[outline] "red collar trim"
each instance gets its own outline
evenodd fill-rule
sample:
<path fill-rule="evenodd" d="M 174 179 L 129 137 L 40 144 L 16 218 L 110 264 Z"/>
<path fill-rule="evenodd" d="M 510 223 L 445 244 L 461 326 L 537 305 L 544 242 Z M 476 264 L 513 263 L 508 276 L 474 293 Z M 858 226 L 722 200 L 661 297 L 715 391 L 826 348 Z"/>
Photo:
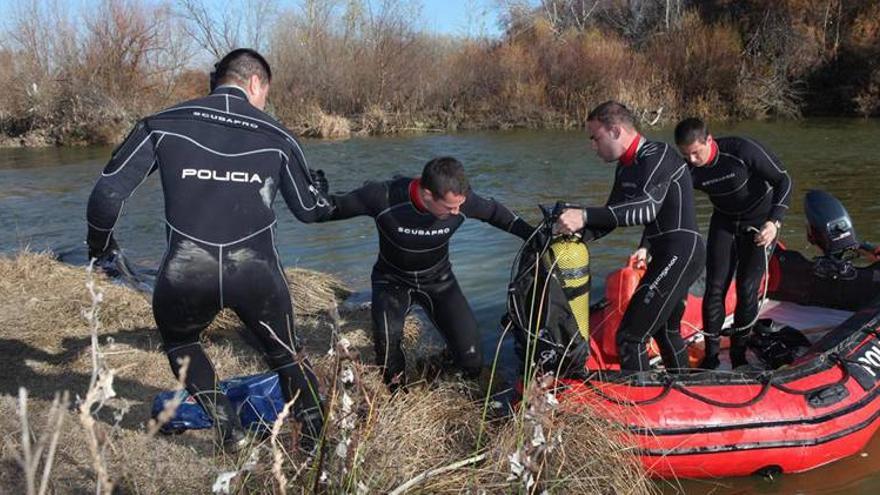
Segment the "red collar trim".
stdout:
<path fill-rule="evenodd" d="M 713 139 L 710 150 L 710 155 L 706 163 L 709 165 L 712 165 L 717 157 L 719 149 L 717 144 Z"/>
<path fill-rule="evenodd" d="M 628 147 L 624 154 L 619 158 L 619 163 L 624 166 L 629 166 L 634 163 L 636 154 L 641 140 L 641 135 L 637 133 L 633 140 Z"/>
<path fill-rule="evenodd" d="M 428 212 L 422 200 L 419 189 L 420 189 L 420 179 L 416 178 L 411 181 L 409 185 L 409 193 L 410 199 L 416 209 L 422 212 Z"/>

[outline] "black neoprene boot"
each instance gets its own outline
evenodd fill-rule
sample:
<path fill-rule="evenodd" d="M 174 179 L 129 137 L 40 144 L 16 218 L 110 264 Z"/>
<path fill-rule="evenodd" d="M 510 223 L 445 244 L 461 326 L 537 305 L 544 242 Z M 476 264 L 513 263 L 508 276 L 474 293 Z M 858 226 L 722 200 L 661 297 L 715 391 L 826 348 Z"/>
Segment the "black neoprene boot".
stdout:
<path fill-rule="evenodd" d="M 320 407 L 313 407 L 299 412 L 295 417 L 301 424 L 301 432 L 299 442 L 299 447 L 301 451 L 308 456 L 314 455 L 317 451 L 320 443 L 324 425 L 323 414 Z"/>
<path fill-rule="evenodd" d="M 730 355 L 732 369 L 735 369 L 740 366 L 747 365 L 748 363 L 746 356 L 747 346 L 747 340 L 745 335 L 735 335 L 730 338 L 731 342 Z"/>
<path fill-rule="evenodd" d="M 701 369 L 712 370 L 717 369 L 720 365 L 719 355 L 720 349 L 720 337 L 716 337 L 707 335 L 704 337 L 705 347 L 705 354 L 703 359 L 697 368 Z"/>
<path fill-rule="evenodd" d="M 195 398 L 214 422 L 215 431 L 224 451 L 228 453 L 237 453 L 247 446 L 247 436 L 239 417 L 226 394 L 218 391 L 208 391 L 196 394 Z"/>

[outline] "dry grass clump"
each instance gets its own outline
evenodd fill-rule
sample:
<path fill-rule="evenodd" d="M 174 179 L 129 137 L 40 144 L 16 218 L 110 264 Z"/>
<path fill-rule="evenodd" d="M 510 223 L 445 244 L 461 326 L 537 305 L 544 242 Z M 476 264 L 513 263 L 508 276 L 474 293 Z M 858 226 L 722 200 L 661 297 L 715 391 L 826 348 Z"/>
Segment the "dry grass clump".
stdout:
<path fill-rule="evenodd" d="M 145 433 L 124 428 L 114 430 L 110 424 L 99 423 L 101 431 L 112 445 L 108 467 L 117 487 L 125 492 L 148 493 L 201 493 L 212 483 L 218 469 L 210 455 L 194 455 L 193 448 L 210 448 L 210 437 L 200 433 L 189 437 L 149 437 Z M 50 493 L 94 492 L 85 431 L 77 425 L 76 413 L 68 412 L 59 440 L 54 467 L 50 480 Z M 5 440 L 0 446 L 0 490 L 4 493 L 25 493 L 23 479 L 13 459 L 20 445 L 12 440 L 21 430 L 16 410 L 17 400 L 5 394 L 0 397 L 0 430 Z M 41 402 L 34 401 L 30 411 L 31 425 L 44 423 L 48 410 Z"/>
<path fill-rule="evenodd" d="M 515 419 L 506 424 L 492 436 L 492 454 L 488 463 L 492 468 L 486 472 L 494 473 L 481 482 L 487 485 L 515 481 L 524 492 L 541 493 L 546 490 L 550 493 L 653 493 L 655 489 L 634 457 L 629 454 L 630 448 L 626 443 L 626 432 L 588 409 L 566 410 L 556 400 L 551 380 L 535 380 L 527 392 L 525 400 Z"/>
<path fill-rule="evenodd" d="M 206 493 L 218 480 L 228 482 L 227 493 L 458 493 L 469 490 L 490 493 L 528 492 L 534 490 L 631 493 L 651 491 L 643 476 L 625 456 L 625 448 L 611 439 L 606 424 L 590 416 L 561 414 L 546 391 L 530 395 L 522 414 L 503 424 L 481 423 L 483 400 L 472 384 L 412 368 L 410 391 L 390 396 L 373 361 L 368 312 L 362 308 L 335 313 L 338 295 L 347 293 L 342 284 L 330 277 L 298 269 L 290 272 L 297 313 L 297 324 L 322 388 L 328 417 L 322 456 L 309 460 L 296 451 L 297 424 L 284 422 L 275 425 L 275 437 L 255 437 L 252 446 L 239 456 L 226 456 L 217 450 L 212 430 L 191 431 L 175 436 L 150 435 L 150 403 L 158 392 L 179 387 L 171 373 L 145 296 L 95 276 L 98 299 L 88 297 L 85 270 L 55 261 L 50 254 L 22 253 L 0 259 L 0 390 L 0 493 L 26 493 L 36 476 L 26 476 L 19 460 L 27 447 L 22 441 L 23 424 L 28 424 L 31 438 L 48 438 L 53 434 L 49 415 L 58 392 L 69 389 L 74 404 L 94 395 L 90 387 L 94 371 L 91 328 L 82 313 L 98 300 L 97 356 L 102 370 L 111 375 L 114 396 L 89 409 L 65 411 L 47 487 L 49 493 L 94 492 L 104 470 L 114 491 L 144 493 Z M 233 317 L 207 331 L 204 346 L 222 378 L 265 371 L 261 356 L 244 342 L 248 334 Z M 409 363 L 436 360 L 435 349 L 421 345 L 417 321 L 408 320 L 406 345 Z M 19 386 L 28 390 L 26 423 L 20 419 Z"/>
<path fill-rule="evenodd" d="M 311 105 L 305 113 L 299 117 L 298 127 L 296 130 L 303 136 L 310 137 L 332 139 L 343 139 L 351 136 L 351 122 L 345 117 L 324 112 L 318 105 Z"/>
<path fill-rule="evenodd" d="M 401 480 L 408 480 L 425 471 L 471 455 L 477 431 L 479 412 L 479 406 L 466 398 L 454 382 L 418 389 L 396 397 L 385 396 L 379 398 L 371 417 L 364 418 L 365 427 L 359 439 L 358 464 L 358 480 L 382 493 L 389 492 L 401 484 Z M 461 487 L 459 480 L 444 477 L 425 484 L 420 488 L 428 492 L 457 489 Z"/>
<path fill-rule="evenodd" d="M 63 264 L 56 261 L 51 253 L 34 253 L 23 251 L 8 257 L 0 257 L 0 292 L 3 296 L 0 302 L 0 326 L 16 328 L 16 334 L 31 343 L 43 343 L 40 339 L 57 340 L 58 332 L 65 333 L 81 328 L 83 324 L 80 315 L 81 309 L 91 304 L 84 286 L 84 273 L 82 268 Z M 140 294 L 127 288 L 105 281 L 100 284 L 105 293 L 105 298 L 114 302 L 102 307 L 101 320 L 107 328 L 134 328 L 154 325 L 150 303 Z"/>

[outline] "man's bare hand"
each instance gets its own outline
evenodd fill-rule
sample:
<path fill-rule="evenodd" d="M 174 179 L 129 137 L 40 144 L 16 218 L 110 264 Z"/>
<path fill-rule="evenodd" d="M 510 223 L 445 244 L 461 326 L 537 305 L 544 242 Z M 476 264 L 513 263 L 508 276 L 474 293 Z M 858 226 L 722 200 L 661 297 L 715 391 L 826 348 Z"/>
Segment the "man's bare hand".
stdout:
<path fill-rule="evenodd" d="M 555 231 L 560 234 L 571 234 L 578 232 L 584 228 L 584 210 L 580 209 L 565 209 L 558 219 L 554 228 Z"/>
<path fill-rule="evenodd" d="M 756 234 L 754 240 L 757 245 L 764 247 L 771 245 L 778 235 L 778 229 L 776 223 L 768 220 L 762 227 L 759 233 Z"/>
<path fill-rule="evenodd" d="M 648 255 L 647 248 L 641 247 L 634 252 L 631 257 L 635 262 L 635 268 L 645 268 L 647 265 L 647 259 Z"/>

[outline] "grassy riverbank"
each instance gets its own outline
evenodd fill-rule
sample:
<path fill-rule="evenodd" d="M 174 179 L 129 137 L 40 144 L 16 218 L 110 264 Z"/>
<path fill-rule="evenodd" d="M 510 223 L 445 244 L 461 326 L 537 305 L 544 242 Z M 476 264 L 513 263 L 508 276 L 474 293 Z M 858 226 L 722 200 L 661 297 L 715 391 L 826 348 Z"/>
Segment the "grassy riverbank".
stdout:
<path fill-rule="evenodd" d="M 372 364 L 368 311 L 362 307 L 343 311 L 339 319 L 329 317 L 347 289 L 333 277 L 302 270 L 288 270 L 301 337 L 322 384 L 331 417 L 326 439 L 327 449 L 322 461 L 307 462 L 290 449 L 295 435 L 285 422 L 276 438 L 258 439 L 244 455 L 233 458 L 217 452 L 211 431 L 190 431 L 174 437 L 151 433 L 149 405 L 159 390 L 178 388 L 162 351 L 148 300 L 139 293 L 55 260 L 52 255 L 21 252 L 0 256 L 0 432 L 5 440 L 0 451 L 0 492 L 27 493 L 29 475 L 38 487 L 47 455 L 55 459 L 45 481 L 52 493 L 94 492 L 96 483 L 111 484 L 126 493 L 207 493 L 222 473 L 234 473 L 230 493 L 311 493 L 387 493 L 402 487 L 409 493 L 537 493 L 544 489 L 561 493 L 645 493 L 653 490 L 620 441 L 620 432 L 590 415 L 561 415 L 544 390 L 529 390 L 529 407 L 513 419 L 501 422 L 483 422 L 482 396 L 475 385 L 435 371 L 438 349 L 416 348 L 418 322 L 408 321 L 406 346 L 415 384 L 408 394 L 389 396 Z M 243 340 L 246 334 L 235 316 L 223 314 L 206 333 L 204 344 L 222 378 L 264 371 L 260 357 Z M 101 294 L 98 306 L 97 355 L 91 346 L 94 321 L 84 318 L 96 302 L 86 286 L 90 279 Z M 110 388 L 116 393 L 98 408 L 95 392 Z M 68 390 L 71 403 L 52 409 L 53 399 Z M 336 320 L 340 344 L 333 355 L 328 354 Z M 101 374 L 96 387 L 89 388 L 96 357 Z M 81 413 L 73 404 L 90 403 L 93 414 Z M 23 442 L 22 429 L 26 423 L 30 435 Z M 19 386 L 26 389 L 26 400 L 20 396 Z M 57 449 L 51 446 L 57 433 Z M 344 378 L 351 371 L 353 382 Z"/>

